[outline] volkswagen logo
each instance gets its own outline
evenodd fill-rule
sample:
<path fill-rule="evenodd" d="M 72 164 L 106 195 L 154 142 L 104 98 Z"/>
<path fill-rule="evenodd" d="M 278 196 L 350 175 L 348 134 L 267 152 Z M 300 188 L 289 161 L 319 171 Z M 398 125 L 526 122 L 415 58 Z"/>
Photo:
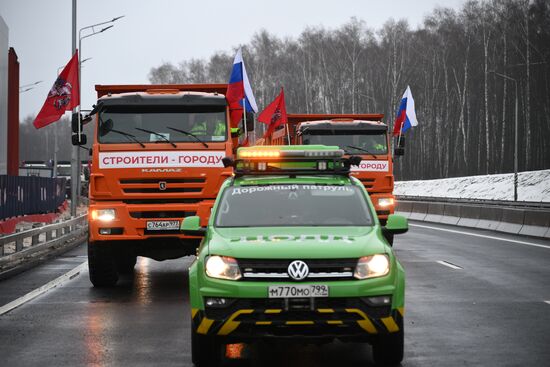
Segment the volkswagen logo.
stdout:
<path fill-rule="evenodd" d="M 167 183 L 164 181 L 160 181 L 159 184 L 159 190 L 161 191 L 165 191 L 167 187 Z"/>
<path fill-rule="evenodd" d="M 288 267 L 287 271 L 290 277 L 295 280 L 301 280 L 305 279 L 308 275 L 309 273 L 309 269 L 306 263 L 300 260 L 295 260 L 290 263 Z"/>

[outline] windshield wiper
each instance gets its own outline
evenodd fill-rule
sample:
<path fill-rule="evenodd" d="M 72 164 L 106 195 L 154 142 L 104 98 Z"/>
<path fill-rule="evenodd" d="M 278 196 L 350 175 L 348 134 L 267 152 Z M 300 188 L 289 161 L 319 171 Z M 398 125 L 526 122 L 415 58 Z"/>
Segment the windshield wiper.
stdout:
<path fill-rule="evenodd" d="M 133 135 L 129 133 L 122 131 L 114 129 L 110 129 L 109 132 L 114 132 L 124 136 L 128 138 L 139 144 L 142 148 L 143 148 L 147 147 Z"/>
<path fill-rule="evenodd" d="M 175 148 L 177 148 L 177 145 L 171 141 L 163 135 L 157 132 L 151 130 L 143 129 L 144 128 L 135 127 L 135 129 L 148 133 L 153 134 L 159 137 L 163 140 L 169 143 Z"/>
<path fill-rule="evenodd" d="M 188 136 L 190 136 L 194 138 L 199 142 L 205 146 L 206 148 L 210 147 L 208 145 L 194 134 L 183 130 L 171 127 L 168 127 L 166 128 L 174 131 L 179 132 Z"/>
<path fill-rule="evenodd" d="M 367 153 L 368 154 L 369 154 L 376 159 L 377 159 L 377 156 L 374 154 L 365 149 L 360 148 L 355 146 L 348 145 L 345 147 L 350 148 Z"/>

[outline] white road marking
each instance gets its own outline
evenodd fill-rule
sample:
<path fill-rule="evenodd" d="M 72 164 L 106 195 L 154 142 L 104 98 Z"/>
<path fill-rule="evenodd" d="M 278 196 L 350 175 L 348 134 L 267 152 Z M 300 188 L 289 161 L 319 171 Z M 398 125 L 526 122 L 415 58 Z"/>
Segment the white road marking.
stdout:
<path fill-rule="evenodd" d="M 454 264 L 444 261 L 441 260 L 436 262 L 442 265 L 446 266 L 453 269 L 459 270 L 463 269 L 463 268 Z"/>
<path fill-rule="evenodd" d="M 1 307 L 0 308 L 0 315 L 2 315 L 41 295 L 45 293 L 51 289 L 71 280 L 81 273 L 81 272 L 87 268 L 88 262 L 86 261 L 64 274 L 40 287 L 9 303 Z"/>
<path fill-rule="evenodd" d="M 546 303 L 550 305 L 550 300 L 545 300 L 547 301 L 543 301 Z"/>
<path fill-rule="evenodd" d="M 534 243 L 529 242 L 510 239 L 499 237 L 479 234 L 468 232 L 441 228 L 410 223 L 409 225 L 414 227 L 418 227 L 437 230 L 453 233 L 468 235 L 478 237 L 491 239 L 520 244 L 525 245 L 542 248 L 550 249 L 550 245 L 545 245 Z"/>

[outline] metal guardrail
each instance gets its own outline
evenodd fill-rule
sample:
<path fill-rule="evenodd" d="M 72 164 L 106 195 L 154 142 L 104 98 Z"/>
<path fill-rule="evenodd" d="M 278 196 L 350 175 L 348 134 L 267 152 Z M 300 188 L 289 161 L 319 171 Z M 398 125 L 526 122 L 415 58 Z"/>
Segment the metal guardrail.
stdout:
<path fill-rule="evenodd" d="M 397 200 L 430 202 L 441 203 L 471 204 L 494 206 L 521 208 L 539 208 L 550 209 L 550 202 L 538 202 L 516 201 L 497 200 L 475 199 L 454 198 L 436 197 L 410 196 L 398 195 Z"/>
<path fill-rule="evenodd" d="M 81 235 L 87 230 L 87 215 L 85 214 L 63 222 L 48 225 L 1 237 L 0 238 L 0 267 L 13 259 L 21 257 L 20 255 L 26 256 L 67 239 Z M 29 238 L 31 239 L 30 246 L 24 246 L 24 241 Z M 11 247 L 12 252 L 6 250 L 7 247 Z"/>

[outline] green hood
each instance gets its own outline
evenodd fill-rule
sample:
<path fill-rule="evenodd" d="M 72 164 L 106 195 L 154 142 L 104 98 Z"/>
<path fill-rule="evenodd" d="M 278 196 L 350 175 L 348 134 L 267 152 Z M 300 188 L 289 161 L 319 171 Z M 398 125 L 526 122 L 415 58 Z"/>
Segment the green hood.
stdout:
<path fill-rule="evenodd" d="M 211 238 L 209 242 L 209 254 L 227 256 L 239 258 L 301 259 L 314 258 L 357 258 L 374 254 L 388 252 L 378 227 L 265 227 L 257 228 L 212 228 L 209 234 Z"/>

